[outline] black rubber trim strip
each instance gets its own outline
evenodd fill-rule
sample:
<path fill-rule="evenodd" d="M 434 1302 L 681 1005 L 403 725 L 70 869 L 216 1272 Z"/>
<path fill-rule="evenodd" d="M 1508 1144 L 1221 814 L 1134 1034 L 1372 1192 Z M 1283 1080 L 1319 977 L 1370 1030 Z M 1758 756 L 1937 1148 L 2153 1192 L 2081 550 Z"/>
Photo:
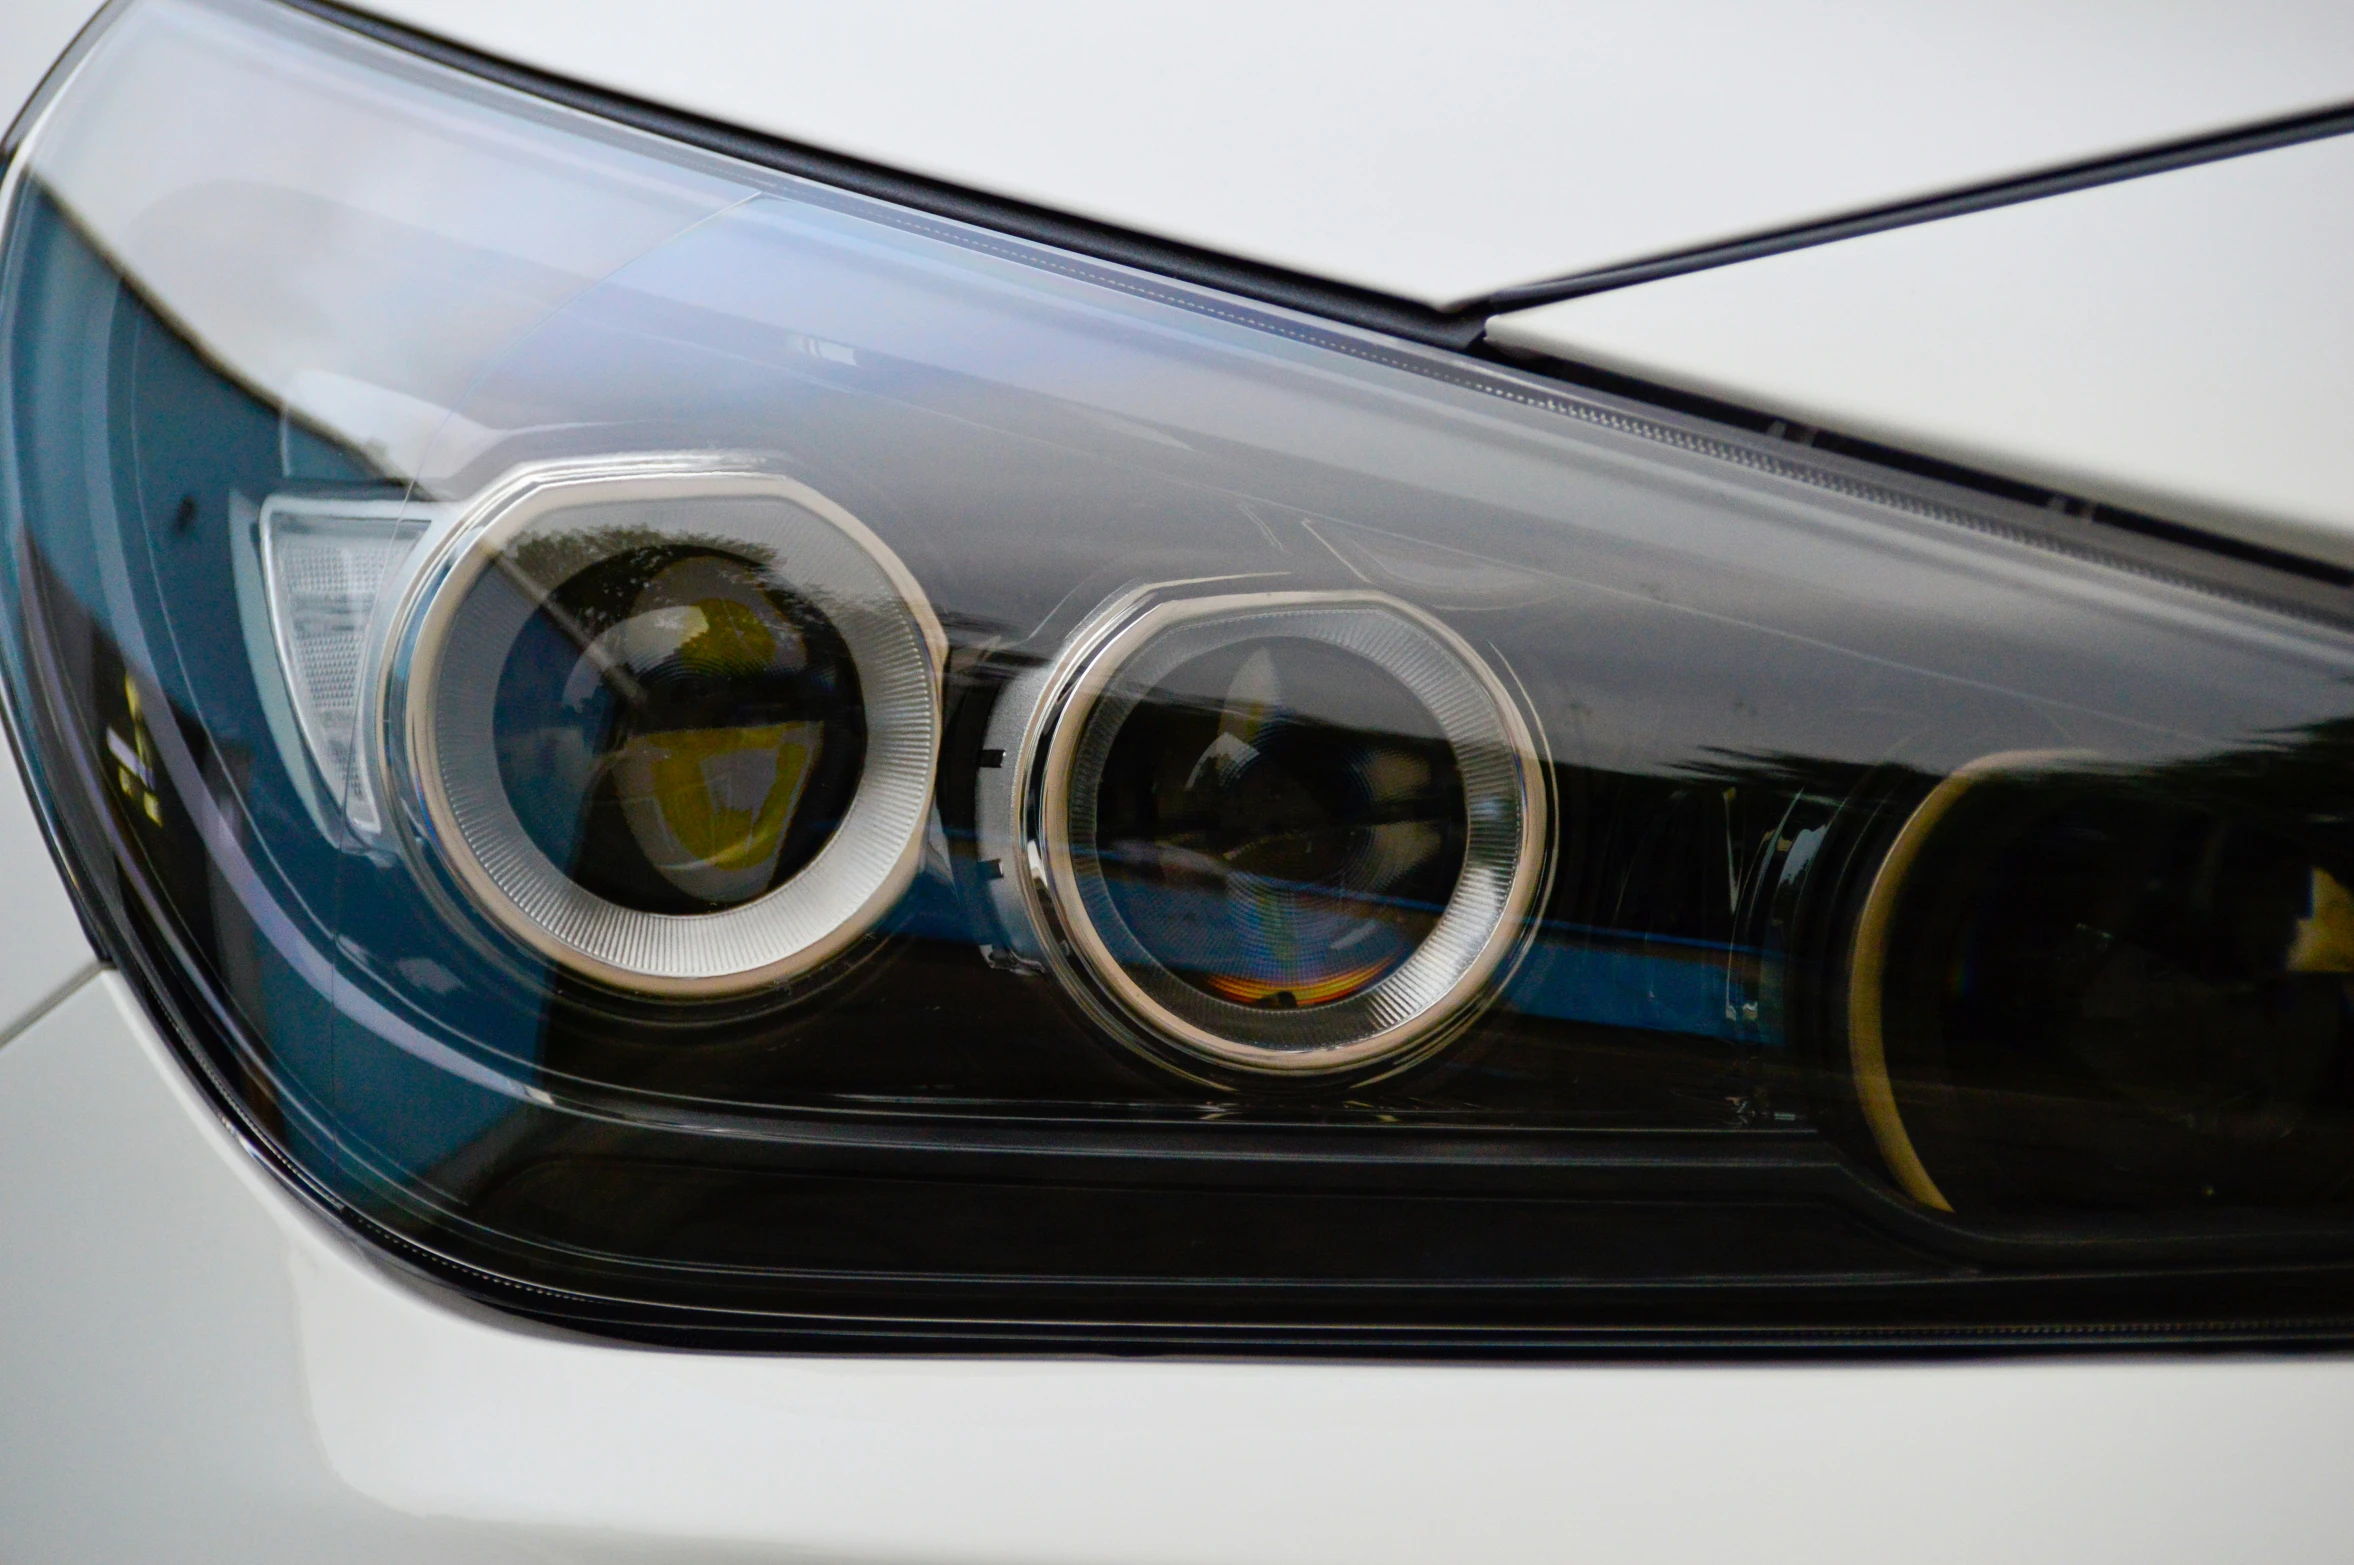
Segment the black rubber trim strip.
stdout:
<path fill-rule="evenodd" d="M 2091 159 L 2029 176 L 1992 181 L 1932 197 L 1894 203 L 1829 220 L 1800 224 L 1734 241 L 1698 247 L 1635 262 L 1502 289 L 1479 301 L 1477 310 L 1493 315 L 1837 241 L 1871 233 L 1911 226 L 2354 132 L 2354 104 L 2293 116 L 2225 132 L 2189 138 L 2122 155 Z"/>
<path fill-rule="evenodd" d="M 1461 350 L 1480 339 L 1489 310 L 1482 305 L 1446 312 L 1397 297 L 1324 280 L 912 174 L 783 139 L 762 135 L 493 58 L 432 35 L 362 14 L 330 0 L 280 0 L 293 9 L 476 77 L 699 148 L 963 223 L 1422 343 Z"/>

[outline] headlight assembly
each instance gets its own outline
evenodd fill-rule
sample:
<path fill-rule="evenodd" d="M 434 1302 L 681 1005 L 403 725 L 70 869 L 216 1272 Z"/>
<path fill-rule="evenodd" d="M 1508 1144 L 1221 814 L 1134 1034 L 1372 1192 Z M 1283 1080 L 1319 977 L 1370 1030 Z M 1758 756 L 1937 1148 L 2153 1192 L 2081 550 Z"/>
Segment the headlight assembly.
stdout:
<path fill-rule="evenodd" d="M 958 225 L 570 110 L 260 0 L 132 0 L 53 87 L 8 162 L 0 362 L 8 708 L 61 853 L 95 923 L 207 1090 L 290 1182 L 375 1241 L 502 1306 L 605 1330 L 703 1341 L 1481 1347 L 2336 1336 L 2354 1319 L 2354 620 L 2342 580 L 2112 528 Z"/>

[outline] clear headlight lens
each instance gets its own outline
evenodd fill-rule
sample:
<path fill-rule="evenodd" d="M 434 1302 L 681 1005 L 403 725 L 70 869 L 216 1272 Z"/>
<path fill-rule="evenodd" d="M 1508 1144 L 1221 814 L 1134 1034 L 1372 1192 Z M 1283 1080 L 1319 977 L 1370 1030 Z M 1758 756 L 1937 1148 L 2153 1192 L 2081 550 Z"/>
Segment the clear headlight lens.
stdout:
<path fill-rule="evenodd" d="M 137 0 L 62 80 L 9 162 L 0 316 L 7 690 L 20 741 L 91 914 L 204 1081 L 291 1178 L 357 1226 L 510 1307 L 640 1333 L 1038 1341 L 1525 1343 L 2339 1330 L 2354 1308 L 2354 776 L 2345 585 L 2042 513 L 948 223 L 556 108 L 295 13 L 247 0 Z"/>

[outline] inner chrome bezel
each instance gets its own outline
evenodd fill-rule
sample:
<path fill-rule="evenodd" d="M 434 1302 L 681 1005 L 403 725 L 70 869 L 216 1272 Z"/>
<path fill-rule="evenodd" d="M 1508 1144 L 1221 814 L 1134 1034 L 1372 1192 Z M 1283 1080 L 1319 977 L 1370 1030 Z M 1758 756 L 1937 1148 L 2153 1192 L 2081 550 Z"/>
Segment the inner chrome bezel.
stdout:
<path fill-rule="evenodd" d="M 902 896 L 919 866 L 940 750 L 945 636 L 919 584 L 887 546 L 844 508 L 799 481 L 731 458 L 646 456 L 536 465 L 511 472 L 483 493 L 428 547 L 397 608 L 384 718 L 386 790 L 401 800 L 405 845 L 422 869 L 444 871 L 474 907 L 530 951 L 610 988 L 677 999 L 743 994 L 800 976 L 842 953 Z M 749 526 L 723 513 L 694 519 L 692 533 L 787 557 L 793 587 L 809 597 L 840 631 L 858 672 L 868 731 L 860 776 L 845 818 L 809 862 L 782 884 L 747 903 L 706 913 L 670 914 L 631 909 L 584 890 L 525 834 L 499 778 L 491 723 L 499 667 L 526 615 L 467 613 L 474 588 L 520 534 L 568 510 L 591 505 L 692 506 L 717 499 L 774 501 L 774 525 Z"/>
<path fill-rule="evenodd" d="M 1130 1024 L 1195 1059 L 1250 1072 L 1305 1076 L 1404 1065 L 1442 1044 L 1492 996 L 1500 972 L 1523 945 L 1549 859 L 1549 803 L 1541 747 L 1528 719 L 1486 661 L 1449 627 L 1401 600 L 1376 592 L 1289 591 L 1164 600 L 1133 613 L 1116 609 L 1093 634 L 1080 636 L 1033 723 L 1024 756 L 1036 791 L 1028 832 L 1048 912 L 1085 976 Z M 1165 968 L 1126 930 L 1093 853 L 1095 795 L 1112 741 L 1141 698 L 1179 664 L 1241 642 L 1268 637 L 1311 640 L 1363 657 L 1396 678 L 1429 712 L 1452 748 L 1465 785 L 1466 829 L 1463 867 L 1437 923 L 1404 963 L 1358 996 L 1300 1010 L 1249 1007 L 1208 995 Z"/>

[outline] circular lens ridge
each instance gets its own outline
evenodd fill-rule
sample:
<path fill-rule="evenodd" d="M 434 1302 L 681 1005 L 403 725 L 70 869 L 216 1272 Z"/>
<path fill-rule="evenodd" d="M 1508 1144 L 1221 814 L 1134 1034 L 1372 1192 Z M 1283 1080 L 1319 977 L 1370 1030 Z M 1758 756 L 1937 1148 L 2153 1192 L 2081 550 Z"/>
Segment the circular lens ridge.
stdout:
<path fill-rule="evenodd" d="M 940 737 L 943 636 L 918 586 L 884 544 L 829 499 L 784 476 L 652 457 L 522 470 L 495 486 L 434 543 L 402 602 L 385 705 L 387 778 L 407 800 L 404 841 L 430 886 L 446 880 L 501 932 L 569 970 L 614 988 L 676 998 L 743 993 L 799 975 L 840 954 L 882 916 L 912 880 L 929 811 Z"/>
<path fill-rule="evenodd" d="M 1944 780 L 1911 815 L 1874 882 L 1859 920 L 1849 1024 L 1859 1095 L 1880 1153 L 1909 1195 L 1929 1206 L 1969 1213 L 2339 1200 L 2354 1171 L 2354 897 L 2340 834 L 2158 772 L 2134 776 L 2074 757 L 1990 757 Z"/>
<path fill-rule="evenodd" d="M 1078 637 L 1067 676 L 1034 717 L 1038 842 L 1052 917 L 1076 959 L 1065 976 L 1108 1002 L 1151 1049 L 1250 1072 L 1307 1073 L 1396 1069 L 1443 1043 L 1492 996 L 1497 977 L 1520 948 L 1545 870 L 1548 795 L 1533 733 L 1497 678 L 1458 636 L 1419 611 L 1380 594 L 1303 592 L 1172 600 L 1111 611 L 1109 625 Z"/>

